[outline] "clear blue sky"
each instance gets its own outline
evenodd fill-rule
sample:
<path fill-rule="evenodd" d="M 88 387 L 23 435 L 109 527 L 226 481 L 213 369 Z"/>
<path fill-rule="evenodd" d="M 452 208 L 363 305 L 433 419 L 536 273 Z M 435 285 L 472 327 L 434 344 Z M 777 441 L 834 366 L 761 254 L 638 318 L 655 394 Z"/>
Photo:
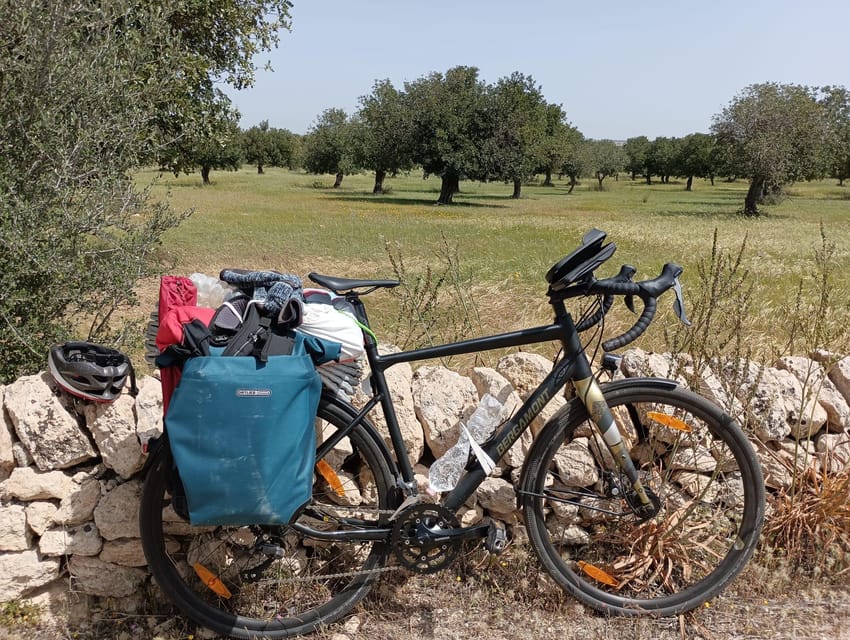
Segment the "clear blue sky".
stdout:
<path fill-rule="evenodd" d="M 241 127 L 247 128 L 267 119 L 272 126 L 304 134 L 324 109 L 333 107 L 355 112 L 359 97 L 370 93 L 374 80 L 389 78 L 397 88 L 428 73 L 460 65 L 477 66 L 484 81 L 492 83 L 516 70 L 535 78 L 548 102 L 562 104 L 570 121 L 587 137 L 621 139 L 637 136 L 680 136 L 709 129 L 713 117 L 749 84 L 771 81 L 818 86 L 828 84 L 850 86 L 850 0 L 760 0 L 634 1 L 608 0 L 604 2 L 471 0 L 294 0 L 292 33 L 282 33 L 280 48 L 255 60 L 260 67 L 268 60 L 275 71 L 258 71 L 254 88 L 239 92 L 226 90 L 242 114 Z"/>

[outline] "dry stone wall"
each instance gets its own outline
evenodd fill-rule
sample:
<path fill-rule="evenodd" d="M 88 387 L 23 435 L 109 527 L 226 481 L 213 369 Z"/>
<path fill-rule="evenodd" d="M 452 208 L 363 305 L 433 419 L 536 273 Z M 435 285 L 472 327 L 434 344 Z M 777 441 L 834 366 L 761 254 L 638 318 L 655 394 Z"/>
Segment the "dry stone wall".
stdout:
<path fill-rule="evenodd" d="M 124 394 L 114 404 L 100 405 L 76 401 L 60 391 L 47 373 L 22 378 L 0 390 L 0 602 L 26 600 L 43 605 L 46 610 L 85 618 L 87 605 L 107 597 L 111 607 L 124 611 L 138 610 L 150 581 L 140 543 L 138 513 L 145 457 L 143 445 L 162 431 L 160 381 L 150 376 L 142 378 L 136 399 Z M 673 377 L 694 385 L 738 418 L 754 436 L 769 488 L 789 487 L 794 470 L 812 465 L 834 471 L 850 465 L 850 359 L 819 352 L 811 358 L 787 357 L 768 367 L 740 361 L 712 362 L 694 377 L 694 363 L 686 357 L 633 350 L 625 354 L 619 375 Z M 424 492 L 428 485 L 428 468 L 424 463 L 442 455 L 456 442 L 461 428 L 486 393 L 503 404 L 503 417 L 513 413 L 553 366 L 549 360 L 536 354 L 516 353 L 503 357 L 495 368 L 479 367 L 463 374 L 436 366 L 424 366 L 415 371 L 405 364 L 390 369 L 388 379 L 406 443 L 414 462 L 418 481 Z M 528 432 L 511 449 L 459 514 L 463 525 L 472 525 L 488 515 L 506 522 L 518 540 L 524 536 L 514 487 L 534 434 L 567 401 L 560 396 L 550 402 Z M 573 475 L 582 486 L 592 483 L 592 434 L 580 434 L 558 463 L 563 476 Z M 386 439 L 390 440 L 379 408 L 371 415 Z M 362 402 L 365 397 L 361 389 L 353 401 Z"/>

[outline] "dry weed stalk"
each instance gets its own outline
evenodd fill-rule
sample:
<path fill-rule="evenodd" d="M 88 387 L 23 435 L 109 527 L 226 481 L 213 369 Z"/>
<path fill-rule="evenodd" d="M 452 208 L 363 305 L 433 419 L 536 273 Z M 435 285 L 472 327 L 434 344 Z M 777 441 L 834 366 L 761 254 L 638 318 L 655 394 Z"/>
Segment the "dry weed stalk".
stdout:
<path fill-rule="evenodd" d="M 764 529 L 765 537 L 771 541 L 775 548 L 783 550 L 788 560 L 802 569 L 836 577 L 846 574 L 850 569 L 850 484 L 850 469 L 830 473 L 825 470 L 827 465 L 823 465 L 824 469 L 819 471 L 812 466 L 797 475 L 792 487 L 775 496 L 772 503 L 773 512 Z"/>

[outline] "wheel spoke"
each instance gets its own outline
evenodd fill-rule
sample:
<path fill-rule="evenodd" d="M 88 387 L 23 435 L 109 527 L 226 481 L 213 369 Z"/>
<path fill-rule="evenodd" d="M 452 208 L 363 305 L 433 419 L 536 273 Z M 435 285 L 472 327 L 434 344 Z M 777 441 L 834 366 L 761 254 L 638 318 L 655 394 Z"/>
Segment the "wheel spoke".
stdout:
<path fill-rule="evenodd" d="M 618 393 L 605 394 L 643 485 L 658 504 L 657 514 L 642 521 L 629 506 L 636 504 L 629 482 L 611 469 L 610 455 L 587 435 L 593 428 L 583 408 L 569 407 L 571 421 L 554 417 L 537 439 L 522 497 L 531 540 L 545 567 L 562 586 L 588 604 L 607 612 L 628 614 L 647 609 L 668 613 L 685 611 L 698 605 L 724 587 L 738 572 L 753 552 L 763 516 L 763 488 L 757 462 L 745 437 L 720 410 L 699 397 L 683 390 L 669 391 L 641 385 L 620 386 Z M 585 437 L 570 437 L 577 432 Z"/>

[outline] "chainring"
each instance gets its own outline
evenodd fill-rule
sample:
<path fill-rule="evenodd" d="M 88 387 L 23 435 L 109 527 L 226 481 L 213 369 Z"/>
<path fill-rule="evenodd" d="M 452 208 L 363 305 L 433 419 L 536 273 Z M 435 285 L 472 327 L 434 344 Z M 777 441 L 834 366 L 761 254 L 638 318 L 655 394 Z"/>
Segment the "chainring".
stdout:
<path fill-rule="evenodd" d="M 461 539 L 451 539 L 444 535 L 446 531 L 460 527 L 455 515 L 447 509 L 437 504 L 419 503 L 402 510 L 395 521 L 391 537 L 393 551 L 400 564 L 416 573 L 429 574 L 437 572 L 451 565 L 458 554 L 462 544 Z"/>

